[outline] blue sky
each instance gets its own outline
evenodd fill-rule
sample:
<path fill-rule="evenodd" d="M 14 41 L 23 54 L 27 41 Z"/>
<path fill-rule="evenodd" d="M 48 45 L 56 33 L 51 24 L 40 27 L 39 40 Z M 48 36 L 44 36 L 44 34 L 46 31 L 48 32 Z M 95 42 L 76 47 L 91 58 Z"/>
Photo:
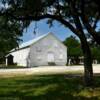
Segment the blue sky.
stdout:
<path fill-rule="evenodd" d="M 37 24 L 38 28 L 36 30 L 37 34 L 36 35 L 33 33 L 35 24 L 34 23 L 33 21 L 28 28 L 27 27 L 27 31 L 26 28 L 23 33 L 23 38 L 22 36 L 23 42 L 24 42 L 28 41 L 39 36 L 43 34 L 45 34 L 49 32 L 55 33 L 53 34 L 59 38 L 59 39 L 63 41 L 66 37 L 68 37 L 73 34 L 68 28 L 66 28 L 62 25 L 56 21 L 54 21 L 53 27 L 49 28 L 49 26 L 50 25 L 46 24 L 47 20 L 40 20 L 42 21 L 38 21 Z"/>

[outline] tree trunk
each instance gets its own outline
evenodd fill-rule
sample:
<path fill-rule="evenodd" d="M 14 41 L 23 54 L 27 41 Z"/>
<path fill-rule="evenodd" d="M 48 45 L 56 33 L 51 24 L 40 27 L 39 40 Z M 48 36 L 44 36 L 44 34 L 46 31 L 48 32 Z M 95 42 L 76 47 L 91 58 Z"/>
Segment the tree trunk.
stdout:
<path fill-rule="evenodd" d="M 81 47 L 83 52 L 84 58 L 84 75 L 85 85 L 88 86 L 92 86 L 93 84 L 93 75 L 92 62 L 91 52 L 88 44 L 86 40 L 87 39 L 82 36 L 81 43 Z"/>

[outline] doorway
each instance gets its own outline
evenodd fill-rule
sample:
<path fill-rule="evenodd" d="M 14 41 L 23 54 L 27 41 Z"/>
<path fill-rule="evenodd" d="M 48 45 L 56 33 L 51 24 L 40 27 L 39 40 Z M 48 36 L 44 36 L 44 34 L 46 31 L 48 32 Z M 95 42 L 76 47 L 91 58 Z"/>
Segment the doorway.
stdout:
<path fill-rule="evenodd" d="M 48 65 L 55 65 L 55 63 L 54 54 L 51 52 L 48 53 L 48 59 L 47 57 L 48 63 Z"/>
<path fill-rule="evenodd" d="M 7 65 L 13 65 L 14 64 L 13 61 L 13 57 L 10 53 L 10 55 L 8 55 L 6 59 L 7 59 Z"/>

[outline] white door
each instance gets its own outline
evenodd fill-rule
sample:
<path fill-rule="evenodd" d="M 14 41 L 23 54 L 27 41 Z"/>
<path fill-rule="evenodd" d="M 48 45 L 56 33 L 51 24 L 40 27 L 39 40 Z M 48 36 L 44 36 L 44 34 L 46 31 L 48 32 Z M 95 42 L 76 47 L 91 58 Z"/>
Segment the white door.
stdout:
<path fill-rule="evenodd" d="M 52 53 L 48 53 L 48 62 L 54 62 L 54 54 Z"/>

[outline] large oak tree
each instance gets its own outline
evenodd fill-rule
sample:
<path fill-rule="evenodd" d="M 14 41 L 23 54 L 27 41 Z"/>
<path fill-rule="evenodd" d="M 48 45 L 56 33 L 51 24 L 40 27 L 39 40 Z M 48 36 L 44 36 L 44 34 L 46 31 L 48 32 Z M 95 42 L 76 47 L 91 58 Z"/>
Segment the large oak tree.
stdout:
<path fill-rule="evenodd" d="M 13 20 L 7 19 L 5 18 L 7 17 L 0 17 L 0 59 L 3 59 L 8 52 L 12 49 L 16 47 L 18 47 L 19 42 L 21 41 L 20 37 L 22 36 L 22 31 L 23 31 L 20 26 L 21 25 L 18 21 L 18 23 Z"/>
<path fill-rule="evenodd" d="M 100 34 L 97 33 L 96 26 L 97 24 L 100 19 L 99 4 L 98 0 L 1 0 L 4 5 L 0 10 L 0 16 L 6 16 L 12 18 L 16 20 L 22 21 L 27 26 L 32 20 L 38 21 L 42 19 L 48 18 L 49 20 L 49 24 L 53 22 L 53 20 L 55 20 L 59 22 L 67 28 L 69 28 L 72 32 L 78 36 L 81 42 L 81 46 L 84 56 L 84 72 L 85 72 L 84 76 L 86 85 L 92 85 L 93 79 L 93 72 L 92 67 L 91 52 L 85 35 L 85 31 L 87 31 L 94 39 L 99 45 L 100 43 Z"/>

